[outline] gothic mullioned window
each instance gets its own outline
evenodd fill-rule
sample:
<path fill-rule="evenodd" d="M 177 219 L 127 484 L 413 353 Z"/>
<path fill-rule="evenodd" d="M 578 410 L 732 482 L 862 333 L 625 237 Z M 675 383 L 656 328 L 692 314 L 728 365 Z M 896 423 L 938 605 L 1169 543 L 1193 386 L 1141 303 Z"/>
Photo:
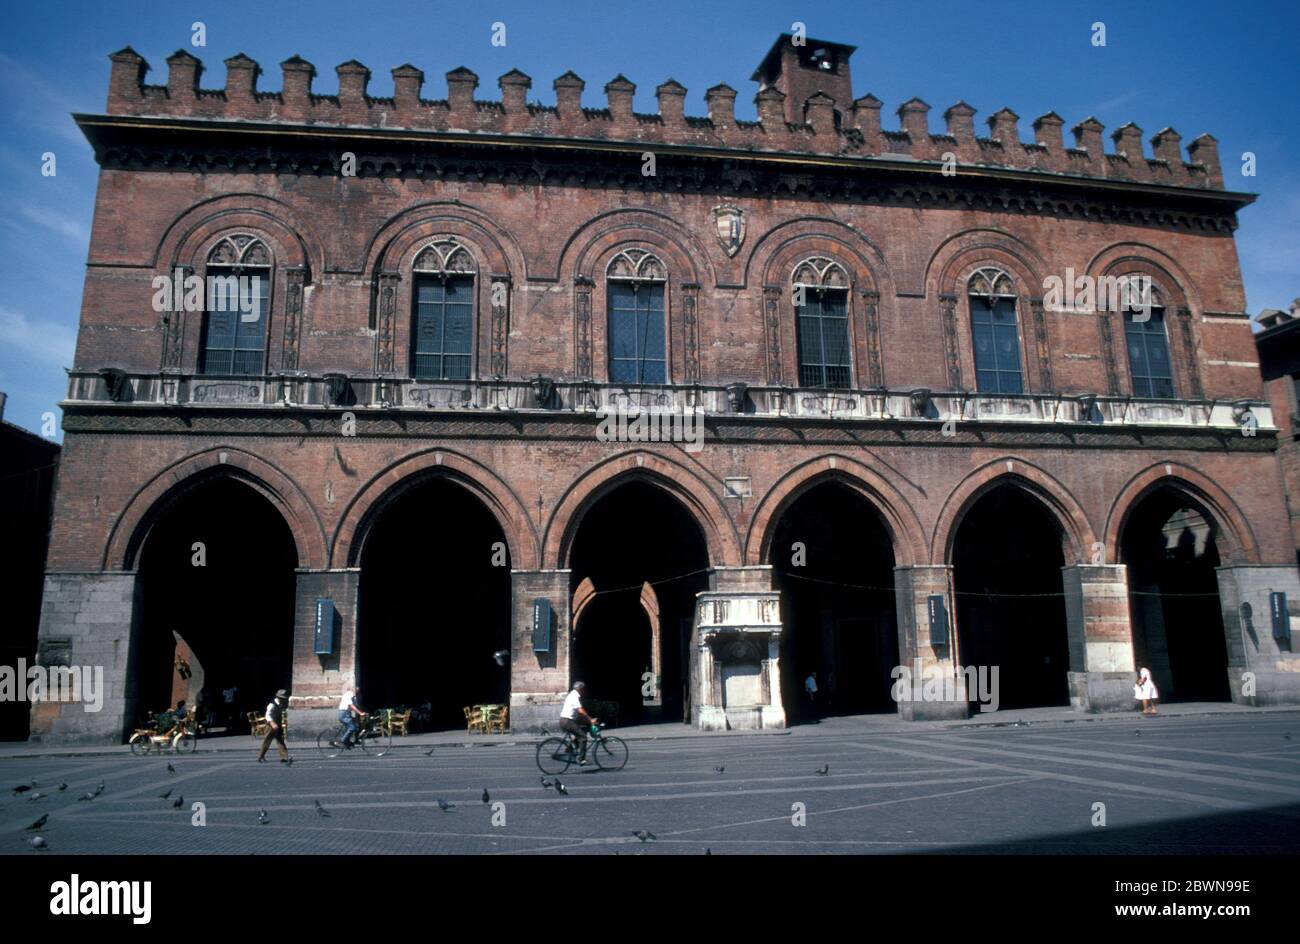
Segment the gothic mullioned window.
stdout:
<path fill-rule="evenodd" d="M 1163 296 L 1156 287 L 1151 286 L 1149 299 L 1139 299 L 1130 297 L 1123 313 L 1126 342 L 1134 395 L 1140 397 L 1159 398 L 1173 398 L 1175 393 L 1165 320 L 1165 307 Z"/>
<path fill-rule="evenodd" d="M 210 252 L 206 261 L 205 278 L 205 309 L 198 369 L 203 373 L 246 375 L 263 373 L 265 363 L 267 328 L 273 262 L 271 252 L 261 240 L 249 234 L 234 234 L 222 238 Z"/>
<path fill-rule="evenodd" d="M 850 284 L 846 271 L 837 263 L 825 257 L 812 257 L 801 262 L 795 267 L 792 279 L 796 318 L 796 330 L 800 386 L 847 389 L 851 383 L 851 362 L 848 323 L 848 292 Z"/>
<path fill-rule="evenodd" d="M 411 371 L 413 377 L 426 380 L 462 380 L 471 377 L 474 295 L 477 266 L 471 253 L 452 237 L 441 237 L 434 240 L 418 253 L 413 264 Z"/>
<path fill-rule="evenodd" d="M 1009 275 L 996 267 L 983 267 L 973 273 L 968 282 L 968 296 L 970 307 L 977 390 L 981 392 L 1018 394 L 1023 392 L 1023 377 L 1021 363 L 1015 287 Z"/>
<path fill-rule="evenodd" d="M 609 263 L 606 273 L 608 320 L 609 378 L 612 382 L 642 384 L 667 384 L 665 314 L 666 267 L 658 257 L 644 250 L 628 249 L 619 252 Z"/>

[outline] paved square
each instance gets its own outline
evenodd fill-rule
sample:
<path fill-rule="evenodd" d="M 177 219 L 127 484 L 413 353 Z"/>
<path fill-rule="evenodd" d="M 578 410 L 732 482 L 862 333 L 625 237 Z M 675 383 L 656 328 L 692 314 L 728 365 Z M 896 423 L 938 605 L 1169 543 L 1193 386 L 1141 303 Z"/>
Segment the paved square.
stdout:
<path fill-rule="evenodd" d="M 778 735 L 632 739 L 628 768 L 615 774 L 572 770 L 562 777 L 570 795 L 543 788 L 529 744 L 424 749 L 407 742 L 385 757 L 324 757 L 301 749 L 293 766 L 254 763 L 253 749 L 208 751 L 167 760 L 126 753 L 1 759 L 5 788 L 37 781 L 29 794 L 0 796 L 0 851 L 29 854 L 27 824 L 49 813 L 42 836 L 59 853 L 705 853 L 876 853 L 951 852 L 1247 854 L 1300 852 L 1300 712 L 1244 717 L 1169 718 L 878 733 L 829 724 Z M 494 809 L 481 801 L 484 789 L 503 806 L 505 824 L 493 825 Z M 206 827 L 191 825 L 195 800 L 206 805 Z M 103 780 L 106 789 L 91 802 L 76 799 Z M 1105 826 L 1093 826 L 1096 803 L 1105 803 Z M 658 839 L 642 843 L 632 833 L 646 829 Z M 793 825 L 801 803 L 807 825 Z M 316 813 L 318 799 L 330 816 Z"/>

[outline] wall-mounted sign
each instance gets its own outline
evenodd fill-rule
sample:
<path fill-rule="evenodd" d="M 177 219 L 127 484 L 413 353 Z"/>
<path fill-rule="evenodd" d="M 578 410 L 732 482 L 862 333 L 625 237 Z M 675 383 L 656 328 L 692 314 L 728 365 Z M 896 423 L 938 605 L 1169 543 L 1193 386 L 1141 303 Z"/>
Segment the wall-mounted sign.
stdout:
<path fill-rule="evenodd" d="M 319 655 L 330 655 L 334 654 L 335 636 L 334 630 L 335 622 L 335 609 L 332 599 L 318 598 L 316 603 L 313 653 Z"/>
<path fill-rule="evenodd" d="M 1281 641 L 1290 639 L 1290 619 L 1288 607 L 1287 596 L 1285 592 L 1270 592 L 1270 607 L 1272 622 L 1272 631 L 1274 639 Z"/>
<path fill-rule="evenodd" d="M 943 594 L 933 594 L 928 596 L 929 632 L 930 646 L 947 646 L 949 641 L 948 617 L 946 610 L 946 600 Z"/>
<path fill-rule="evenodd" d="M 549 600 L 545 598 L 538 598 L 533 601 L 533 651 L 539 653 L 549 652 L 552 647 L 554 615 Z"/>

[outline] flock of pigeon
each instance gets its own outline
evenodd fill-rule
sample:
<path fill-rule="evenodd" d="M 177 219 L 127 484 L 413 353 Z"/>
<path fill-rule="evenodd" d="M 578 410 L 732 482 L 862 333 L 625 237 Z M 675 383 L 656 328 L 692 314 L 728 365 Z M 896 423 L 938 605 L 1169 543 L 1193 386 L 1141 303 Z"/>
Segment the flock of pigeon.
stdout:
<path fill-rule="evenodd" d="M 29 845 L 36 851 L 49 851 L 48 841 L 38 833 L 49 822 L 50 814 L 44 814 L 27 827 L 27 831 L 37 832 L 29 841 Z M 21 784 L 12 788 L 13 796 L 21 796 L 28 794 L 29 801 L 38 801 L 48 795 L 34 790 L 39 784 L 35 779 L 28 784 Z M 553 789 L 561 795 L 569 796 L 569 790 L 559 778 L 550 779 L 544 776 L 539 779 L 543 789 Z M 97 787 L 77 798 L 81 802 L 92 802 L 105 791 L 105 783 L 101 780 Z M 631 834 L 642 843 L 658 839 L 651 831 L 642 829 Z M 440 811 L 445 813 L 455 809 L 457 805 L 439 797 L 435 800 Z M 313 806 L 319 818 L 329 818 L 332 814 L 316 799 Z M 257 819 L 258 825 L 269 825 L 271 821 L 266 809 L 259 809 Z M 171 803 L 172 809 L 182 809 L 184 805 L 184 795 L 179 795 Z M 491 803 L 490 793 L 485 786 L 480 800 L 485 806 Z M 829 776 L 829 763 L 813 771 L 820 776 Z M 161 800 L 169 800 L 174 790 L 169 789 L 158 795 Z M 58 792 L 67 791 L 68 783 L 64 782 L 52 788 Z M 720 775 L 725 772 L 725 766 L 714 766 L 714 772 Z M 169 774 L 177 773 L 172 764 L 165 765 Z M 711 854 L 711 850 L 707 849 L 705 854 Z M 1285 738 L 1291 737 L 1288 731 Z"/>

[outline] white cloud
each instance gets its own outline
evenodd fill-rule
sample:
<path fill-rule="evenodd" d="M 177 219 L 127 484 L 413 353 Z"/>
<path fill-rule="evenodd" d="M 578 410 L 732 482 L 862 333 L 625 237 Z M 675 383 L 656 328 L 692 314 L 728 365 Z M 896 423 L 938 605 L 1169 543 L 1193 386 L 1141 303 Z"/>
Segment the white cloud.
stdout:
<path fill-rule="evenodd" d="M 21 214 L 30 221 L 53 231 L 68 238 L 81 245 L 87 245 L 89 241 L 89 232 L 87 228 L 74 220 L 60 213 L 45 209 L 24 204 L 20 209 Z"/>
<path fill-rule="evenodd" d="M 72 365 L 76 339 L 75 331 L 66 326 L 51 322 L 38 323 L 19 312 L 0 307 L 0 348 L 23 355 L 41 363 L 63 367 Z"/>

